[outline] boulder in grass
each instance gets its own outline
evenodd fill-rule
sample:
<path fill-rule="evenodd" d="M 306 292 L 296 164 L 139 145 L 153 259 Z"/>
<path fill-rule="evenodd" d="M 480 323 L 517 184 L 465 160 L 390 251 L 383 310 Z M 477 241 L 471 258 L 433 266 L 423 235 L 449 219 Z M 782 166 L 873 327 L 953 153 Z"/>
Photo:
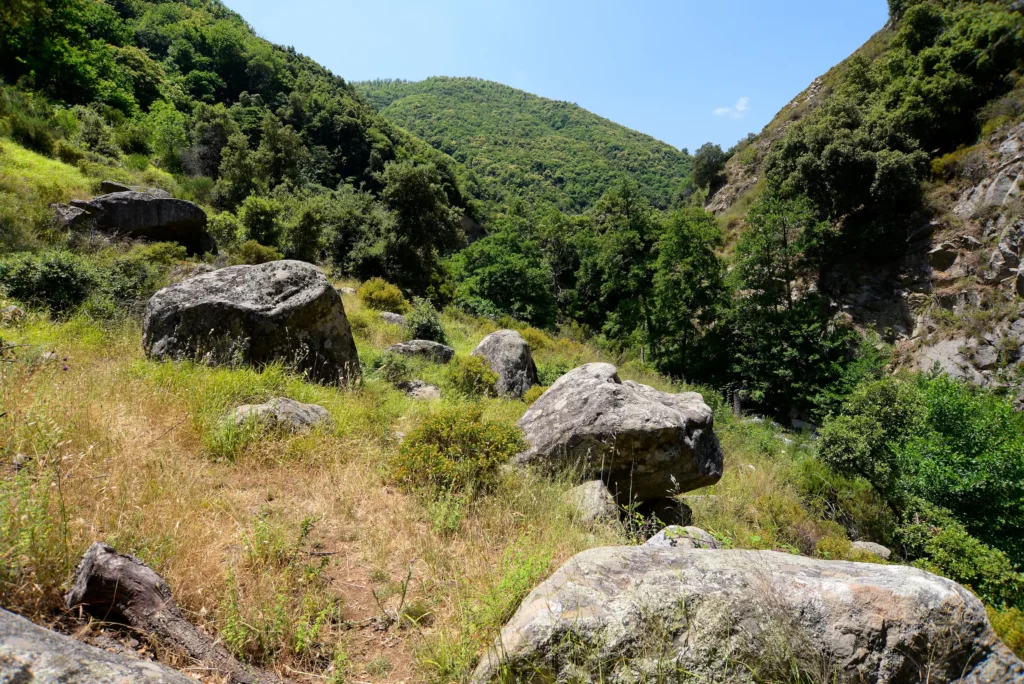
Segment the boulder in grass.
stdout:
<path fill-rule="evenodd" d="M 56 206 L 55 210 L 60 221 L 72 229 L 92 229 L 115 236 L 154 242 L 173 242 L 184 246 L 191 254 L 216 253 L 216 243 L 206 230 L 207 214 L 197 205 L 189 201 L 172 198 L 166 191 L 150 189 L 146 190 L 127 190 L 101 195 L 90 200 L 72 200 L 70 207 Z"/>
<path fill-rule="evenodd" d="M 396 387 L 410 397 L 414 399 L 425 400 L 436 400 L 441 398 L 441 394 L 440 389 L 436 386 L 417 379 L 407 381 L 399 382 Z"/>
<path fill-rule="evenodd" d="M 721 478 L 723 467 L 723 454 L 713 430 L 713 412 L 698 393 L 669 394 L 631 381 L 621 382 L 613 365 L 593 362 L 565 374 L 533 403 L 518 423 L 530 447 L 516 458 L 518 463 L 550 470 L 575 473 L 583 480 L 603 479 L 621 504 L 655 499 L 713 484 Z"/>
<path fill-rule="evenodd" d="M 256 425 L 271 430 L 277 430 L 294 433 L 330 424 L 329 412 L 321 406 L 313 404 L 306 404 L 287 398 L 276 398 L 262 404 L 238 406 L 224 418 L 224 425 L 238 427 L 249 425 Z"/>
<path fill-rule="evenodd" d="M 538 384 L 537 370 L 528 344 L 516 330 L 500 330 L 485 337 L 471 354 L 484 358 L 498 377 L 495 388 L 499 396 L 521 399 L 532 386 Z"/>
<path fill-rule="evenodd" d="M 580 521 L 586 524 L 615 522 L 619 519 L 619 510 L 614 498 L 602 481 L 594 480 L 575 487 L 566 493 L 566 501 L 578 511 Z"/>
<path fill-rule="evenodd" d="M 193 277 L 160 290 L 148 302 L 143 324 L 143 342 L 146 353 L 153 359 L 192 360 L 214 364 L 244 364 L 258 367 L 278 362 L 323 384 L 341 384 L 355 381 L 361 374 L 356 348 L 340 297 L 320 270 L 305 262 L 282 260 L 264 264 L 227 267 Z"/>
<path fill-rule="evenodd" d="M 49 683 L 72 684 L 195 684 L 194 680 L 157 663 L 108 652 L 37 625 L 21 617 L 0 608 L 0 682 L 11 684 Z"/>
<path fill-rule="evenodd" d="M 472 684 L 533 681 L 538 672 L 545 681 L 633 682 L 658 681 L 750 682 L 788 680 L 795 666 L 818 681 L 897 683 L 947 682 L 1001 684 L 1024 681 L 1024 664 L 996 637 L 981 602 L 961 585 L 913 567 L 822 560 L 775 552 L 646 546 L 596 548 L 576 555 L 528 595 L 483 658 L 471 679 Z"/>
<path fill-rule="evenodd" d="M 454 358 L 455 350 L 448 346 L 431 340 L 414 340 L 406 342 L 398 343 L 391 346 L 385 351 L 405 356 L 420 357 L 439 364 L 447 364 Z"/>
<path fill-rule="evenodd" d="M 878 557 L 884 560 L 888 560 L 891 556 L 891 550 L 885 546 L 874 542 L 864 541 L 856 541 L 851 544 L 851 548 L 854 550 L 868 553 Z"/>
<path fill-rule="evenodd" d="M 406 323 L 405 317 L 400 314 L 389 312 L 380 312 L 379 315 L 382 320 L 387 323 L 393 325 L 402 326 L 404 327 Z"/>

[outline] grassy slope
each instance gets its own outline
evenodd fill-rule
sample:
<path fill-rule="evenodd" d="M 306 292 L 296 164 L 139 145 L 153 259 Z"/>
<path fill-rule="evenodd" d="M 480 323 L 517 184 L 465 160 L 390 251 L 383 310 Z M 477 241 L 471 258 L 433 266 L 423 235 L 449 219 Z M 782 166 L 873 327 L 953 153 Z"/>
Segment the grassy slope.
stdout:
<path fill-rule="evenodd" d="M 432 78 L 417 82 L 370 82 L 355 84 L 358 90 L 385 115 L 467 166 L 479 179 L 484 199 L 493 206 L 521 196 L 532 202 L 543 201 L 568 211 L 580 211 L 592 205 L 609 186 L 624 176 L 636 180 L 657 206 L 666 207 L 690 170 L 690 157 L 661 142 L 590 113 L 576 105 L 542 98 L 493 82 L 467 78 Z"/>

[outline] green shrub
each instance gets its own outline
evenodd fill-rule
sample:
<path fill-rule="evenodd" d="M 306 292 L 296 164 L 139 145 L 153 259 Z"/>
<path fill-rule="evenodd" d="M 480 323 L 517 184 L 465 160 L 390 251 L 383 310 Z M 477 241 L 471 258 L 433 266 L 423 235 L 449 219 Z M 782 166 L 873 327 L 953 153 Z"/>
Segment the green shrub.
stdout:
<path fill-rule="evenodd" d="M 219 248 L 226 251 L 230 251 L 237 247 L 243 233 L 243 226 L 236 216 L 230 212 L 224 211 L 210 216 L 207 226 L 207 230 L 216 241 Z"/>
<path fill-rule="evenodd" d="M 43 154 L 52 154 L 54 145 L 52 114 L 49 107 L 44 101 L 9 87 L 0 87 L 0 134 L 8 135 L 23 146 Z"/>
<path fill-rule="evenodd" d="M 446 495 L 459 494 L 472 495 L 492 487 L 498 478 L 500 466 L 526 447 L 519 429 L 507 424 L 483 420 L 481 409 L 462 406 L 443 408 L 427 418 L 406 438 L 392 462 L 391 475 L 396 482 L 411 490 L 426 490 L 435 498 Z"/>
<path fill-rule="evenodd" d="M 1003 609 L 986 606 L 989 619 L 994 629 L 1004 643 L 1019 657 L 1024 657 L 1024 612 L 1019 608 L 1014 607 Z"/>
<path fill-rule="evenodd" d="M 441 343 L 447 342 L 447 338 L 438 312 L 428 300 L 421 298 L 415 298 L 411 309 L 405 316 L 406 327 L 411 339 L 429 340 Z"/>
<path fill-rule="evenodd" d="M 370 365 L 371 370 L 379 377 L 387 382 L 394 384 L 408 380 L 411 376 L 411 371 L 408 358 L 399 354 L 385 353 L 373 359 Z"/>
<path fill-rule="evenodd" d="M 409 306 L 398 287 L 387 282 L 381 278 L 372 278 L 364 283 L 358 290 L 357 295 L 360 301 L 369 308 L 381 311 L 388 311 L 403 314 L 409 310 Z"/>
<path fill-rule="evenodd" d="M 263 245 L 278 246 L 281 238 L 282 228 L 280 217 L 283 211 L 283 207 L 279 201 L 252 195 L 245 199 L 238 211 L 238 215 L 243 227 L 245 238 L 250 241 L 255 241 Z"/>
<path fill-rule="evenodd" d="M 66 251 L 52 251 L 39 254 L 19 253 L 0 260 L 0 281 L 9 296 L 31 304 L 45 306 L 55 313 L 64 312 L 82 303 L 98 281 L 97 271 L 83 258 Z"/>
<path fill-rule="evenodd" d="M 256 265 L 283 259 L 283 254 L 278 250 L 272 247 L 265 246 L 254 240 L 248 240 L 241 245 L 230 257 L 229 262 L 233 265 L 239 265 L 243 264 Z"/>
<path fill-rule="evenodd" d="M 471 356 L 458 356 L 449 363 L 444 372 L 444 380 L 447 388 L 459 395 L 470 398 L 485 396 L 496 396 L 495 384 L 498 380 L 498 374 L 493 371 L 487 361 L 481 357 L 469 355 Z"/>
<path fill-rule="evenodd" d="M 548 387 L 546 386 L 534 385 L 527 390 L 523 397 L 523 401 L 528 405 L 531 405 L 547 391 Z"/>

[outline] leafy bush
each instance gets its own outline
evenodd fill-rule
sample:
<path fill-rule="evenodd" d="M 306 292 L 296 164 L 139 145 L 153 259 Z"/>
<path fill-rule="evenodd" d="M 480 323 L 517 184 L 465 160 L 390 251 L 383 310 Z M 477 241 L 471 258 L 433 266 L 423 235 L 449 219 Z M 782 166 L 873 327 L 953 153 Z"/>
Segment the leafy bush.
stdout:
<path fill-rule="evenodd" d="M 283 210 L 281 203 L 274 200 L 253 195 L 246 198 L 239 209 L 238 216 L 243 228 L 245 239 L 255 241 L 261 244 L 276 247 L 280 243 L 282 228 L 280 221 L 280 216 Z"/>
<path fill-rule="evenodd" d="M 230 251 L 237 246 L 244 230 L 242 225 L 238 218 L 230 212 L 224 211 L 210 216 L 207 226 L 207 230 L 216 241 L 220 249 Z"/>
<path fill-rule="evenodd" d="M 371 370 L 379 377 L 389 383 L 394 384 L 408 380 L 411 376 L 411 371 L 409 361 L 404 355 L 389 353 L 384 353 L 374 359 L 370 365 Z"/>
<path fill-rule="evenodd" d="M 405 316 L 406 327 L 411 339 L 429 340 L 441 343 L 447 343 L 447 338 L 439 314 L 430 302 L 423 298 L 414 298 L 411 309 Z"/>
<path fill-rule="evenodd" d="M 99 277 L 94 267 L 82 257 L 66 251 L 51 251 L 38 254 L 19 253 L 0 260 L 0 285 L 4 286 L 9 296 L 31 304 L 46 306 L 54 313 L 64 312 L 82 303 L 96 284 Z"/>
<path fill-rule="evenodd" d="M 496 392 L 495 385 L 498 380 L 498 374 L 493 371 L 487 361 L 481 357 L 469 355 L 471 356 L 458 356 L 445 367 L 444 380 L 450 390 L 462 396 L 472 398 L 484 396 L 494 396 Z"/>
<path fill-rule="evenodd" d="M 403 314 L 409 310 L 409 306 L 398 287 L 387 282 L 381 278 L 371 278 L 360 287 L 357 294 L 360 301 L 369 308 L 381 311 L 388 311 Z"/>
<path fill-rule="evenodd" d="M 406 438 L 392 462 L 391 478 L 409 489 L 425 489 L 436 497 L 446 494 L 464 494 L 470 496 L 493 486 L 497 479 L 500 466 L 526 447 L 519 429 L 504 423 L 485 421 L 479 408 L 462 407 L 446 407 L 430 416 Z"/>
<path fill-rule="evenodd" d="M 531 405 L 544 394 L 548 388 L 547 386 L 534 385 L 527 390 L 523 397 L 524 404 Z"/>
<path fill-rule="evenodd" d="M 233 265 L 247 264 L 256 265 L 283 259 L 284 255 L 278 250 L 272 247 L 265 246 L 254 240 L 249 240 L 241 244 L 238 249 L 232 254 L 229 261 Z"/>
<path fill-rule="evenodd" d="M 1002 641 L 1019 657 L 1024 657 L 1024 611 L 1016 607 L 1001 609 L 988 606 L 986 608 L 990 622 Z"/>

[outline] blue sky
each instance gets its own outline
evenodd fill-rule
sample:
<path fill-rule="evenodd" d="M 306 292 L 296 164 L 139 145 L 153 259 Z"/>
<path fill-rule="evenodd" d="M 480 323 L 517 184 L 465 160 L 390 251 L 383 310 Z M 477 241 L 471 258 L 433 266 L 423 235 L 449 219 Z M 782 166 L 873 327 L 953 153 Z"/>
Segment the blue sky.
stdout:
<path fill-rule="evenodd" d="M 709 139 L 726 147 L 768 123 L 776 112 L 811 82 L 866 41 L 887 19 L 887 0 L 589 0 L 360 0 L 226 0 L 227 5 L 244 16 L 260 35 L 276 43 L 291 45 L 350 81 L 384 78 L 420 79 L 435 75 L 473 76 L 501 82 L 549 98 L 574 102 L 607 118 L 691 151 Z"/>

